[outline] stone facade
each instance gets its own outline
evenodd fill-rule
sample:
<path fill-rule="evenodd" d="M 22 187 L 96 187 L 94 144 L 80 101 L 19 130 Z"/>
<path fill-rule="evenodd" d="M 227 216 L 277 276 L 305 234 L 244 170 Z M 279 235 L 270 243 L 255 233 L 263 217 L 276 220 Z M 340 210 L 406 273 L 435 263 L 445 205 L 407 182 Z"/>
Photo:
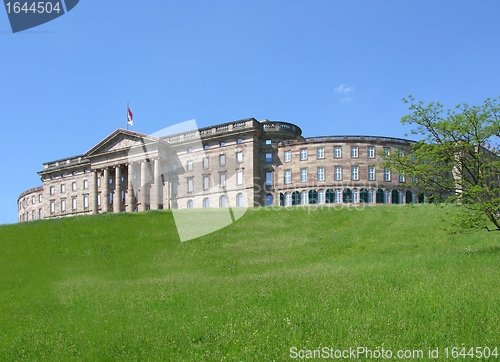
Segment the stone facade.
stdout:
<path fill-rule="evenodd" d="M 411 141 L 402 139 L 364 136 L 337 136 L 304 138 L 300 128 L 292 124 L 251 118 L 167 136 L 150 136 L 119 128 L 83 155 L 43 163 L 43 170 L 39 172 L 43 186 L 25 192 L 18 198 L 19 222 L 47 218 L 110 212 L 127 212 L 163 209 L 279 205 L 286 206 L 315 203 L 399 203 L 415 201 L 415 192 L 407 188 L 404 178 L 391 174 L 381 166 L 383 152 L 409 152 Z"/>

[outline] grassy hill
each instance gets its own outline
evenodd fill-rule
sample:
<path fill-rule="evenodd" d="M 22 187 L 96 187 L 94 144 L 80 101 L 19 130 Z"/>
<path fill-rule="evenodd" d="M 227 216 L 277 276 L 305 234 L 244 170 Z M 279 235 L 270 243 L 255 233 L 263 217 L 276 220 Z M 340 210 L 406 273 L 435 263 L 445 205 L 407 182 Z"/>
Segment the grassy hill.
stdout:
<path fill-rule="evenodd" d="M 98 215 L 0 226 L 0 359 L 61 361 L 78 360 L 100 361 L 115 360 L 208 361 L 231 360 L 255 361 L 288 360 L 293 352 L 295 356 L 306 356 L 306 351 L 328 347 L 342 350 L 361 346 L 373 350 L 421 350 L 426 361 L 429 349 L 439 348 L 440 360 L 445 358 L 445 347 L 500 347 L 500 233 L 486 232 L 467 235 L 451 235 L 438 229 L 444 225 L 438 219 L 444 210 L 431 205 L 367 207 L 361 210 L 328 208 L 312 211 L 305 209 L 251 209 L 237 222 L 215 233 L 183 243 L 178 239 L 172 214 L 168 212 Z"/>

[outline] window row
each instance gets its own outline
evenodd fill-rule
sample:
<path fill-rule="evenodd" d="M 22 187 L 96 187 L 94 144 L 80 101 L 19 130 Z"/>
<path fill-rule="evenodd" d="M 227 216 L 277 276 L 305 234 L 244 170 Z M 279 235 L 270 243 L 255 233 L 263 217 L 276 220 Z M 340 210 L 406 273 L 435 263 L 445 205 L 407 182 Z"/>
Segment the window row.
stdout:
<path fill-rule="evenodd" d="M 34 210 L 31 212 L 23 213 L 22 216 L 19 216 L 19 222 L 23 222 L 32 221 L 36 220 L 36 211 Z M 39 209 L 38 212 L 38 219 L 43 219 L 43 209 Z M 30 218 L 31 215 L 31 220 Z"/>
<path fill-rule="evenodd" d="M 34 205 L 36 204 L 36 200 L 38 199 L 38 203 L 42 203 L 43 201 L 43 195 L 39 193 L 38 198 L 35 196 L 27 197 L 22 200 L 21 201 L 18 206 L 18 210 L 20 211 L 22 207 L 26 207 L 30 205 Z"/>
<path fill-rule="evenodd" d="M 71 172 L 73 173 L 62 173 L 60 176 L 60 178 L 64 178 L 68 176 L 75 176 L 79 174 L 79 172 L 75 171 Z M 90 172 L 89 169 L 84 169 L 83 172 L 85 174 L 89 173 Z M 51 180 L 54 180 L 56 176 L 52 175 L 50 177 Z"/>
<path fill-rule="evenodd" d="M 359 158 L 360 147 L 358 146 L 351 146 L 350 151 L 350 158 Z M 376 152 L 375 146 L 367 146 L 366 150 L 367 158 L 376 158 Z M 325 159 L 325 147 L 316 147 L 316 159 Z M 299 157 L 301 161 L 308 160 L 308 155 L 309 149 L 305 148 L 300 149 Z M 334 158 L 342 158 L 342 146 L 334 146 L 333 150 Z M 291 162 L 292 158 L 292 151 L 288 150 L 289 151 L 284 151 L 284 162 Z M 390 152 L 390 147 L 383 147 L 384 155 L 388 155 Z M 399 152 L 403 152 L 401 149 Z"/>
<path fill-rule="evenodd" d="M 238 193 L 235 199 L 235 203 L 236 207 L 244 207 L 245 205 L 244 197 L 242 193 Z M 218 207 L 220 208 L 224 208 L 228 207 L 228 197 L 225 195 L 221 195 L 219 198 L 218 203 Z M 207 197 L 205 197 L 202 202 L 202 207 L 205 208 L 210 208 L 210 199 Z M 194 202 L 191 198 L 187 202 L 187 208 L 189 209 L 193 209 L 194 207 Z"/>
<path fill-rule="evenodd" d="M 210 168 L 210 158 L 205 156 L 202 160 L 202 169 L 206 169 Z M 226 166 L 226 154 L 222 154 L 218 156 L 218 162 L 219 166 Z M 194 160 L 190 160 L 186 162 L 186 169 L 189 173 L 190 172 L 194 170 Z M 237 151 L 236 154 L 235 158 L 237 163 L 242 163 L 243 161 L 243 152 L 241 151 Z M 173 164 L 172 167 L 172 172 L 176 174 L 178 168 L 177 164 Z"/>
<path fill-rule="evenodd" d="M 343 166 L 334 166 L 333 180 L 338 181 L 343 180 Z M 350 179 L 354 181 L 360 180 L 360 166 L 351 166 Z M 367 166 L 367 181 L 375 181 L 376 179 L 375 166 Z M 316 174 L 316 181 L 326 181 L 325 171 L 325 167 L 317 167 Z M 300 168 L 300 182 L 308 182 L 309 169 L 307 168 Z M 292 183 L 292 172 L 290 169 L 284 171 L 284 183 L 288 184 Z M 391 170 L 384 168 L 383 177 L 383 181 L 391 181 Z M 398 175 L 398 182 L 405 182 L 405 177 L 402 175 Z"/>
<path fill-rule="evenodd" d="M 221 147 L 227 146 L 226 145 L 226 141 L 222 140 L 224 141 L 220 141 L 218 145 Z M 241 144 L 243 143 L 243 139 L 239 138 L 236 141 L 237 144 Z M 206 144 L 202 146 L 204 150 L 208 150 L 210 146 L 207 144 Z M 186 151 L 189 153 L 192 152 L 192 148 L 190 148 Z M 225 127 L 224 125 L 223 127 Z"/>
<path fill-rule="evenodd" d="M 72 207 L 71 208 L 72 212 L 74 212 L 78 211 L 78 198 L 76 197 L 72 197 L 71 200 L 61 199 L 60 202 L 60 212 L 64 214 L 67 210 L 67 206 Z M 88 210 L 89 206 L 89 195 L 83 195 L 83 208 L 84 210 Z M 55 214 L 55 208 L 56 202 L 55 200 L 51 200 L 49 206 L 50 210 L 50 214 Z M 70 203 L 67 205 L 67 201 Z M 99 193 L 98 197 L 98 199 L 100 195 Z"/>
<path fill-rule="evenodd" d="M 211 175 L 202 175 L 202 190 L 206 190 L 210 189 L 211 185 Z M 236 178 L 235 179 L 237 187 L 243 185 L 243 170 L 237 170 L 235 174 Z M 226 173 L 219 173 L 219 187 L 223 188 L 227 187 L 227 177 Z M 186 178 L 187 186 L 187 192 L 191 193 L 194 192 L 194 177 Z"/>
<path fill-rule="evenodd" d="M 417 194 L 408 190 L 405 192 L 398 190 L 368 189 L 364 188 L 358 189 L 353 189 L 347 188 L 341 189 L 337 189 L 298 191 L 284 193 L 280 193 L 280 206 L 288 206 L 312 204 L 347 203 L 366 203 L 389 204 L 419 203 L 424 202 L 424 194 Z"/>

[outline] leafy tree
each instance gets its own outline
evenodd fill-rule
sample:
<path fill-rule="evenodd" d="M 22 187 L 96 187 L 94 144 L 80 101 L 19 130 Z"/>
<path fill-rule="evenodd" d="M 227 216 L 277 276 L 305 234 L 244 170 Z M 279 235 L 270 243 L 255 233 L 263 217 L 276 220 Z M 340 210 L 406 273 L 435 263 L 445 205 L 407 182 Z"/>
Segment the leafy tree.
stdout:
<path fill-rule="evenodd" d="M 386 166 L 405 176 L 410 186 L 439 201 L 462 204 L 461 212 L 457 213 L 451 223 L 464 231 L 476 231 L 482 229 L 500 231 L 500 151 L 499 147 L 500 133 L 500 112 L 499 99 L 486 99 L 483 105 L 475 106 L 460 104 L 451 110 L 444 111 L 441 103 L 430 103 L 426 105 L 421 101 L 417 102 L 411 95 L 404 102 L 409 105 L 410 114 L 401 119 L 402 124 L 414 126 L 410 134 L 417 135 L 422 139 L 412 145 L 411 154 L 396 152 L 386 156 Z"/>

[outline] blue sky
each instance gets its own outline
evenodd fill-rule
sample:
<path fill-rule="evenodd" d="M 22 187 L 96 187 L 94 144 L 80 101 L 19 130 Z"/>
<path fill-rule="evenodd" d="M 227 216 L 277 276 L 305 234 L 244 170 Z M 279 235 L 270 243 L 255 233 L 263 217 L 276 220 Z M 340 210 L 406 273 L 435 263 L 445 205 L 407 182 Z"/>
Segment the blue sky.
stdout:
<path fill-rule="evenodd" d="M 460 103 L 479 104 L 486 98 L 500 96 L 499 23 L 500 1 L 383 1 L 330 0 L 292 1 L 197 1 L 136 0 L 104 1 L 82 0 L 72 11 L 53 21 L 27 31 L 12 34 L 6 12 L 0 9 L 0 116 L 2 125 L 0 195 L 0 224 L 17 222 L 17 198 L 22 191 L 42 184 L 37 173 L 45 162 L 84 153 L 117 128 L 125 126 L 127 100 L 134 114 L 134 131 L 149 133 L 194 118 L 200 127 L 251 117 L 290 122 L 302 128 L 304 136 L 355 134 L 403 137 L 408 130 L 399 125 L 408 108 L 400 100 L 411 94 L 418 100 L 442 102 L 448 108 Z"/>

